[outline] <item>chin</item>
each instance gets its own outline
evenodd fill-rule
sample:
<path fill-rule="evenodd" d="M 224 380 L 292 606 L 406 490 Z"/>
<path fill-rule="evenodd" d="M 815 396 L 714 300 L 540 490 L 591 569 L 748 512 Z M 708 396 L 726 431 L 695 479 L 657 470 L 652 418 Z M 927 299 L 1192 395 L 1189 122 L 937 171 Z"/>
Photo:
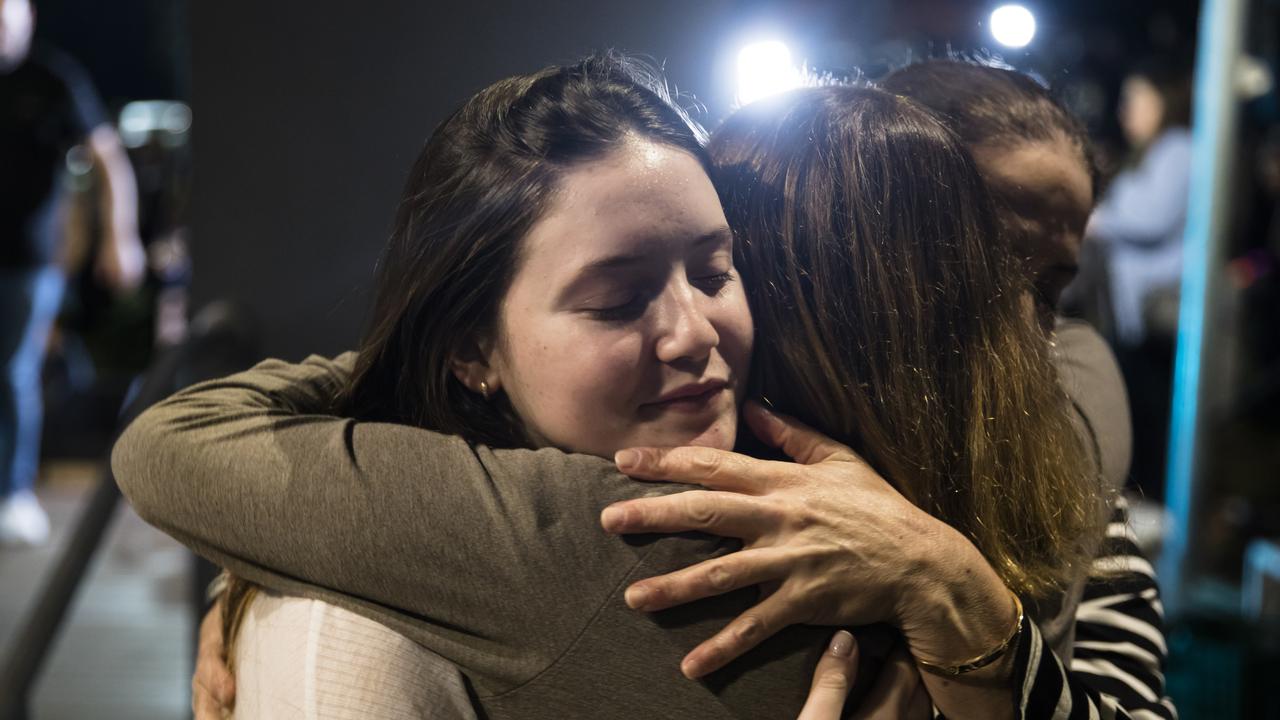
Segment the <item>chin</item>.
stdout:
<path fill-rule="evenodd" d="M 681 445 L 707 447 L 724 450 L 733 450 L 735 445 L 737 428 L 737 420 L 736 415 L 731 418 L 721 418 L 709 425 L 699 430 L 681 433 L 682 438 L 669 444 L 674 446 Z"/>

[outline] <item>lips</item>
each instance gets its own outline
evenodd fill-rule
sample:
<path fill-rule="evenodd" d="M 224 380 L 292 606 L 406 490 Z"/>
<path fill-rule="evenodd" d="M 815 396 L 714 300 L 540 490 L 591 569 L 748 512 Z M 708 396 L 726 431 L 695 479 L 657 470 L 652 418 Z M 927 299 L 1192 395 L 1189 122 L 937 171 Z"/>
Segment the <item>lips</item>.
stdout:
<path fill-rule="evenodd" d="M 697 383 L 691 383 L 666 392 L 656 401 L 646 404 L 650 407 L 662 409 L 683 410 L 700 410 L 717 397 L 729 386 L 726 380 L 710 380 Z"/>

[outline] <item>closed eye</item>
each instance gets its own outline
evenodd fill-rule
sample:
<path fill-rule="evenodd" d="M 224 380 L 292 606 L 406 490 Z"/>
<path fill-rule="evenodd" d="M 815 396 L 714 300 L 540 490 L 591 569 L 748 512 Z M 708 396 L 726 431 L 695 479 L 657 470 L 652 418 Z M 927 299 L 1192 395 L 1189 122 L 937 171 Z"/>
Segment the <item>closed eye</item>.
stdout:
<path fill-rule="evenodd" d="M 696 278 L 692 282 L 701 289 L 708 295 L 717 295 L 728 285 L 737 279 L 734 272 L 731 270 L 722 273 Z"/>
<path fill-rule="evenodd" d="M 642 316 L 647 306 L 647 300 L 641 296 L 636 296 L 623 303 L 603 308 L 591 308 L 584 311 L 593 318 L 603 322 L 626 322 L 634 320 Z"/>

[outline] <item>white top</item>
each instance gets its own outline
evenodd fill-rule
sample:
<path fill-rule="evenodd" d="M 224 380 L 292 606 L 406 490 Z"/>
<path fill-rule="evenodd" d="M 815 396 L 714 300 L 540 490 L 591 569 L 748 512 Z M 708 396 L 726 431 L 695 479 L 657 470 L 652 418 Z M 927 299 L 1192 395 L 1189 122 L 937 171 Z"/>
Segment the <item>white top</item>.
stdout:
<path fill-rule="evenodd" d="M 261 591 L 247 608 L 235 645 L 236 691 L 235 720 L 420 720 L 427 718 L 446 720 L 475 720 L 461 673 L 450 663 L 377 622 L 320 601 Z"/>

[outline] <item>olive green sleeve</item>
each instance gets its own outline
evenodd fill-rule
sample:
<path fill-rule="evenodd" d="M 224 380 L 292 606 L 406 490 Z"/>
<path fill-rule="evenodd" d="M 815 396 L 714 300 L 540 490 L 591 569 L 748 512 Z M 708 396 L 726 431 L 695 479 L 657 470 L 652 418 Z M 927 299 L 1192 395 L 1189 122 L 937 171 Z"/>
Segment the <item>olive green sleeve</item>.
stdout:
<path fill-rule="evenodd" d="M 245 372 L 193 386 L 149 409 L 128 427 L 113 450 L 112 465 L 120 487 L 140 516 L 207 558 L 241 576 L 280 591 L 317 597 L 379 620 L 462 666 L 490 663 L 511 647 L 533 648 L 494 672 L 515 683 L 546 666 L 644 557 L 647 547 L 605 535 L 597 519 L 602 507 L 619 499 L 677 491 L 679 486 L 640 483 L 624 478 L 607 460 L 553 450 L 493 450 L 419 428 L 310 414 L 327 406 L 351 369 L 351 354 L 333 361 L 315 356 L 298 365 L 268 360 Z M 546 592 L 570 586 L 574 592 Z"/>

